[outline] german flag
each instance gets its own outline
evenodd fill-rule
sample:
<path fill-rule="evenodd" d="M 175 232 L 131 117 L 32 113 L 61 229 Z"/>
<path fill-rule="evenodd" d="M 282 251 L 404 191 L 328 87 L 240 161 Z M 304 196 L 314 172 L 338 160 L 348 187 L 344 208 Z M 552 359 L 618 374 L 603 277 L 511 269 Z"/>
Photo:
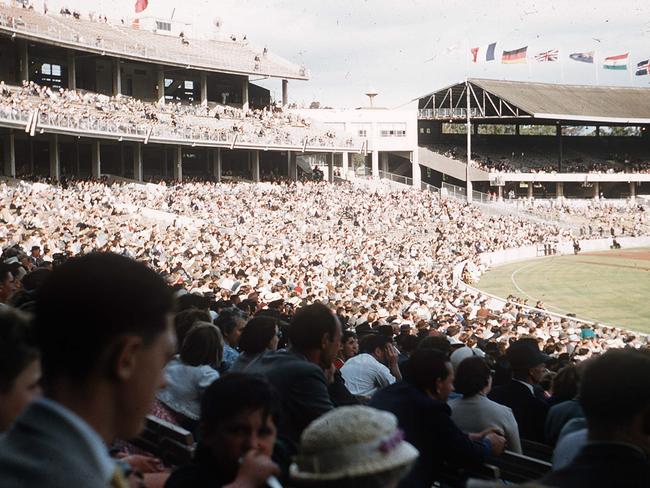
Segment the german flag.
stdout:
<path fill-rule="evenodd" d="M 502 64 L 525 64 L 526 62 L 527 50 L 527 46 L 515 50 L 509 51 L 503 51 L 502 56 L 502 61 L 501 59 Z"/>

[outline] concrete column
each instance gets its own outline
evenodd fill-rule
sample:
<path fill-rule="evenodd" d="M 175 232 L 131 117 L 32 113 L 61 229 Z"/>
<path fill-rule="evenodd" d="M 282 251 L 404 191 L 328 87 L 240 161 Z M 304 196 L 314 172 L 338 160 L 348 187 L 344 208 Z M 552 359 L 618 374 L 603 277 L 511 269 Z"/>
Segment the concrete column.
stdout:
<path fill-rule="evenodd" d="M 51 134 L 49 141 L 49 152 L 50 174 L 50 178 L 56 181 L 60 180 L 60 161 L 58 139 L 58 134 Z"/>
<path fill-rule="evenodd" d="M 12 132 L 4 137 L 3 157 L 4 163 L 4 175 L 12 178 L 16 176 L 15 151 L 15 136 Z"/>
<path fill-rule="evenodd" d="M 166 179 L 168 176 L 168 170 L 167 151 L 167 147 L 163 145 L 162 150 L 162 167 L 163 177 Z"/>
<path fill-rule="evenodd" d="M 417 189 L 421 189 L 421 172 L 419 162 L 419 156 L 417 151 L 413 151 L 411 154 L 412 170 L 412 180 L 413 187 Z"/>
<path fill-rule="evenodd" d="M 29 62 L 28 45 L 27 41 L 23 40 L 19 43 L 20 68 L 20 79 L 25 81 L 29 81 Z"/>
<path fill-rule="evenodd" d="M 377 150 L 373 150 L 371 155 L 372 159 L 372 177 L 376 179 L 377 178 L 379 178 L 379 153 Z"/>
<path fill-rule="evenodd" d="M 296 155 L 294 152 L 288 151 L 289 177 L 290 181 L 297 181 L 298 177 Z"/>
<path fill-rule="evenodd" d="M 288 105 L 288 80 L 284 79 L 282 81 L 282 105 L 283 107 L 287 105 Z"/>
<path fill-rule="evenodd" d="M 389 167 L 388 160 L 389 162 L 388 154 L 387 152 L 384 152 L 380 153 L 380 170 L 387 173 L 389 169 Z"/>
<path fill-rule="evenodd" d="M 158 80 L 157 84 L 158 88 L 158 104 L 165 104 L 165 81 L 164 68 L 159 65 L 157 75 Z"/>
<path fill-rule="evenodd" d="M 28 160 L 29 172 L 32 176 L 34 173 L 34 150 L 33 139 L 31 136 L 29 139 L 29 158 Z"/>
<path fill-rule="evenodd" d="M 334 181 L 334 153 L 328 153 L 327 155 L 328 177 L 328 181 L 331 183 L 335 182 Z"/>
<path fill-rule="evenodd" d="M 527 192 L 528 190 L 528 195 L 527 195 L 529 200 L 533 198 L 533 182 L 528 182 L 528 187 Z"/>
<path fill-rule="evenodd" d="M 249 109 L 249 94 L 248 85 L 249 81 L 248 76 L 243 76 L 242 79 L 242 87 L 241 85 L 242 93 L 242 109 L 246 111 L 247 110 Z"/>
<path fill-rule="evenodd" d="M 182 180 L 182 146 L 178 145 L 175 149 L 174 168 L 173 179 L 179 182 L 183 181 Z"/>
<path fill-rule="evenodd" d="M 251 170 L 252 176 L 253 181 L 258 182 L 260 181 L 260 157 L 259 150 L 253 150 L 251 154 L 251 158 L 252 166 Z"/>
<path fill-rule="evenodd" d="M 81 162 L 80 153 L 79 138 L 75 139 L 75 158 L 76 172 L 76 176 L 80 177 L 81 175 Z"/>
<path fill-rule="evenodd" d="M 593 185 L 593 198 L 598 201 L 600 192 L 600 187 L 599 182 L 594 182 Z"/>
<path fill-rule="evenodd" d="M 498 202 L 502 202 L 503 200 L 503 186 L 499 185 L 498 187 L 497 185 L 497 200 Z"/>
<path fill-rule="evenodd" d="M 133 147 L 133 178 L 138 181 L 143 181 L 143 164 L 142 143 L 136 142 Z"/>
<path fill-rule="evenodd" d="M 120 95 L 122 94 L 121 77 L 120 62 L 119 58 L 114 58 L 112 64 L 112 87 L 114 96 Z"/>
<path fill-rule="evenodd" d="M 68 89 L 72 90 L 76 90 L 76 58 L 74 50 L 68 50 L 67 55 L 68 84 Z"/>
<path fill-rule="evenodd" d="M 630 182 L 629 185 L 630 200 L 633 201 L 635 201 L 636 195 L 636 182 Z"/>
<path fill-rule="evenodd" d="M 217 148 L 212 151 L 212 172 L 217 182 L 221 182 L 222 168 L 222 159 L 221 148 Z"/>
<path fill-rule="evenodd" d="M 101 144 L 98 140 L 91 143 L 91 178 L 100 178 L 101 174 Z"/>
<path fill-rule="evenodd" d="M 124 144 L 120 144 L 120 175 L 125 178 L 126 174 L 125 163 Z"/>
<path fill-rule="evenodd" d="M 201 72 L 200 82 L 201 94 L 201 99 L 200 101 L 202 106 L 207 106 L 208 104 L 208 97 L 207 76 L 207 72 Z"/>
<path fill-rule="evenodd" d="M 347 179 L 348 177 L 349 163 L 349 152 L 346 151 L 342 153 L 342 169 L 341 176 L 343 179 Z"/>
<path fill-rule="evenodd" d="M 559 200 L 560 199 L 564 197 L 564 183 L 562 182 L 557 182 L 556 185 L 556 196 Z"/>

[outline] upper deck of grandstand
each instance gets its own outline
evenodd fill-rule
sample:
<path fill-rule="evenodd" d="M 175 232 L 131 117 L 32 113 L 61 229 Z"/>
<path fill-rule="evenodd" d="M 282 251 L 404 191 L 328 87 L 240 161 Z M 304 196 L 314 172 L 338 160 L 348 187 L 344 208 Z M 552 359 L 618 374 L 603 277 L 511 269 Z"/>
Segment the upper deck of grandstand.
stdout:
<path fill-rule="evenodd" d="M 306 69 L 244 41 L 191 39 L 168 36 L 144 30 L 54 13 L 43 14 L 32 10 L 0 4 L 0 32 L 23 39 L 105 55 L 111 55 L 134 60 L 232 74 L 252 74 L 277 78 L 303 80 L 310 79 Z"/>
<path fill-rule="evenodd" d="M 419 119 L 438 120 L 466 119 L 467 92 L 469 88 L 469 101 L 470 115 L 473 120 L 509 121 L 537 119 L 541 121 L 606 123 L 615 124 L 650 124 L 650 88 L 574 85 L 469 78 L 467 81 L 448 86 L 422 96 L 418 98 Z"/>

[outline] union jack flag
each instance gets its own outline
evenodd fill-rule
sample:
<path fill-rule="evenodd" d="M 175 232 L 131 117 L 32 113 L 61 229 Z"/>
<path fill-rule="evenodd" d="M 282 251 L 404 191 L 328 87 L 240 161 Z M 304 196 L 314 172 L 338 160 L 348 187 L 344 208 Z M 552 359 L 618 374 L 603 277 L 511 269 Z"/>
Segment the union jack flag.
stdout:
<path fill-rule="evenodd" d="M 535 55 L 535 60 L 538 62 L 553 62 L 558 61 L 559 55 L 559 50 L 555 49 L 540 53 Z"/>

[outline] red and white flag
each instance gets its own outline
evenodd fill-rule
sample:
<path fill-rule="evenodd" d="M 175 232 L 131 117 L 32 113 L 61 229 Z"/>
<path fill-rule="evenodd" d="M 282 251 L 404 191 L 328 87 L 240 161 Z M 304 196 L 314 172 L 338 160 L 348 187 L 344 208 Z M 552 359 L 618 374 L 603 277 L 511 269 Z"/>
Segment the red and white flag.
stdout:
<path fill-rule="evenodd" d="M 135 7 L 135 13 L 140 13 L 144 11 L 147 7 L 148 5 L 148 0 L 136 0 Z"/>

